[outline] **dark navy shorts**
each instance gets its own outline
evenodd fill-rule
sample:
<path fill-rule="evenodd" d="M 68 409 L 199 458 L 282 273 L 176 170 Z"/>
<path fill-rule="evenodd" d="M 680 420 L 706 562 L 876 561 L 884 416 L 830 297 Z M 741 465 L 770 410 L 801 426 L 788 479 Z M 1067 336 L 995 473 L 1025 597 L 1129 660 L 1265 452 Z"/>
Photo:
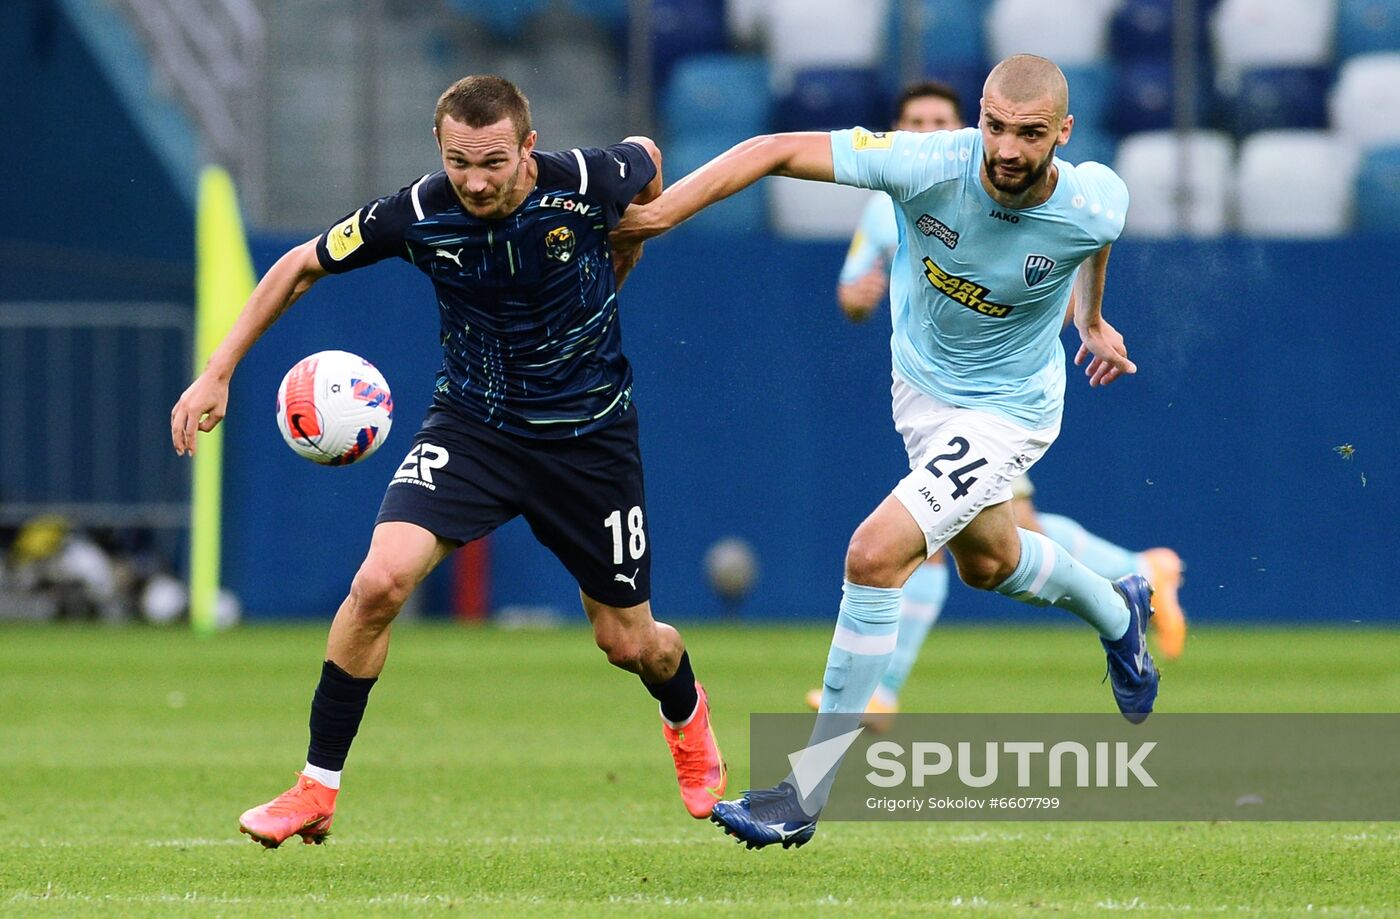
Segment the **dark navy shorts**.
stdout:
<path fill-rule="evenodd" d="M 572 439 L 534 439 L 499 431 L 438 406 L 432 408 L 387 489 L 376 522 L 410 522 L 446 540 L 464 543 L 480 538 L 519 515 L 524 517 L 537 539 L 559 559 L 589 597 L 611 606 L 630 607 L 650 600 L 650 550 L 636 408 L 634 404 L 612 425 Z"/>

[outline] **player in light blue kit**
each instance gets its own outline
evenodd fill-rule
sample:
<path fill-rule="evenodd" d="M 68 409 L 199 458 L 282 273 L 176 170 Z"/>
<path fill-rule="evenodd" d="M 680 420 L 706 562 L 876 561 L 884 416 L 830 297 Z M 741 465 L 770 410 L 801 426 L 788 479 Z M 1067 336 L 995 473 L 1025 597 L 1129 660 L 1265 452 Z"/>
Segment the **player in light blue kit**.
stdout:
<path fill-rule="evenodd" d="M 1179 657 L 1185 644 L 1186 620 L 1177 598 L 1183 566 L 1176 552 L 1163 546 L 1136 553 L 1095 535 L 1070 517 L 1038 513 L 1031 496 L 1036 492 L 1027 473 L 1012 482 L 1012 512 L 1019 527 L 1048 535 L 1098 574 L 1111 579 L 1135 572 L 1147 578 L 1154 591 L 1151 623 L 1159 651 L 1170 661 Z M 939 617 L 948 594 L 949 575 L 941 549 L 913 572 L 903 587 L 895 653 L 867 706 L 865 723 L 877 729 L 887 727 L 898 708 L 898 696 L 917 659 L 924 640 Z M 867 320 L 887 297 L 891 260 L 898 247 L 899 230 L 893 201 L 884 192 L 876 192 L 868 200 L 840 271 L 836 294 L 842 312 L 855 323 Z M 894 128 L 899 131 L 923 132 L 964 128 L 961 103 L 955 89 L 929 80 L 908 85 L 897 98 Z M 810 708 L 820 709 L 821 688 L 808 691 L 805 699 Z"/>
<path fill-rule="evenodd" d="M 846 554 L 843 596 L 827 663 L 814 743 L 845 733 L 858 722 L 895 649 L 901 586 L 932 552 L 947 544 L 965 583 L 1036 605 L 1052 605 L 1074 612 L 1094 627 L 1106 652 L 1115 702 L 1129 721 L 1140 722 L 1152 711 L 1159 679 L 1146 645 L 1151 588 L 1139 574 L 1109 582 L 1047 537 L 1016 527 L 1010 504 L 1011 482 L 1042 456 L 1059 433 L 1065 378 L 1060 326 L 1078 272 L 1075 321 L 1091 387 L 1137 371 L 1120 336 L 1101 312 L 1110 246 L 1122 232 L 1129 194 L 1108 166 L 1057 162 L 1053 154 L 1073 130 L 1064 75 L 1050 60 L 1019 54 L 999 63 L 985 82 L 980 129 L 918 134 L 853 130 L 772 135 L 747 140 L 694 172 L 646 207 L 630 209 L 617 231 L 619 244 L 632 244 L 665 231 L 704 207 L 772 174 L 886 190 L 895 202 L 900 236 L 891 276 L 894 420 L 905 441 L 912 471 L 854 532 Z M 809 794 L 799 794 L 793 779 L 715 806 L 711 819 L 752 847 L 803 844 L 811 838 L 834 770 Z"/>

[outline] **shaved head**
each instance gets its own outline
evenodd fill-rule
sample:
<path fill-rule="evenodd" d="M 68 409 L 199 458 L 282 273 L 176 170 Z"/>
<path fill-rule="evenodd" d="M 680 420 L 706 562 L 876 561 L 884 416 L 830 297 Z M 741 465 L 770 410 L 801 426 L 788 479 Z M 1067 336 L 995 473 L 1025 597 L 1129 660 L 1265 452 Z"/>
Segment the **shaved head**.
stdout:
<path fill-rule="evenodd" d="M 1066 79 L 1056 64 L 1045 58 L 1028 54 L 1017 54 L 1004 59 L 991 71 L 984 85 L 984 95 L 997 97 L 1011 104 L 1035 102 L 1048 97 L 1056 117 L 1062 121 L 1068 111 L 1068 89 Z"/>

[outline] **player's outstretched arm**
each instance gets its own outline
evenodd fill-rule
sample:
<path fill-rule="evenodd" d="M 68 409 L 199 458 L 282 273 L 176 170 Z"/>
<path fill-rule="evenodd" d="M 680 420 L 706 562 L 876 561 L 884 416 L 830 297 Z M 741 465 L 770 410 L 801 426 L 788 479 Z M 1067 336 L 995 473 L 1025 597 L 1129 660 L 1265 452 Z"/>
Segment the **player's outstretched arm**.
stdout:
<path fill-rule="evenodd" d="M 178 455 L 195 455 L 197 431 L 210 432 L 226 414 L 230 379 L 236 366 L 253 344 L 289 306 L 326 273 L 320 265 L 316 252 L 317 239 L 313 239 L 285 253 L 259 282 L 228 333 L 214 350 L 202 372 L 180 397 L 171 412 L 171 439 Z"/>
<path fill-rule="evenodd" d="M 662 155 L 660 150 L 653 140 L 644 136 L 628 136 L 622 141 L 639 144 L 650 156 L 656 168 L 655 176 L 632 200 L 631 207 L 649 204 L 661 195 L 663 188 Z M 633 242 L 619 239 L 614 232 L 609 238 L 612 251 L 612 261 L 617 287 L 620 290 L 627 277 L 642 257 L 642 241 Z"/>
<path fill-rule="evenodd" d="M 631 208 L 613 233 L 614 239 L 626 244 L 644 241 L 667 231 L 704 208 L 749 186 L 764 176 L 777 175 L 831 182 L 835 181 L 830 134 L 822 132 L 802 132 L 759 136 L 740 143 L 682 179 L 666 191 L 651 205 Z"/>
<path fill-rule="evenodd" d="M 838 304 L 846 317 L 852 321 L 857 323 L 866 321 L 885 297 L 888 287 L 888 268 L 882 260 L 877 260 L 876 264 L 866 273 L 854 281 L 848 283 L 838 282 L 837 291 Z"/>
<path fill-rule="evenodd" d="M 1080 365 L 1092 354 L 1085 371 L 1091 386 L 1107 385 L 1122 375 L 1136 373 L 1136 365 L 1130 360 L 1122 335 L 1102 317 L 1102 304 L 1110 246 L 1104 247 L 1093 255 L 1086 264 L 1080 267 L 1075 277 L 1074 306 L 1074 321 L 1082 342 L 1075 359 L 1075 364 Z"/>

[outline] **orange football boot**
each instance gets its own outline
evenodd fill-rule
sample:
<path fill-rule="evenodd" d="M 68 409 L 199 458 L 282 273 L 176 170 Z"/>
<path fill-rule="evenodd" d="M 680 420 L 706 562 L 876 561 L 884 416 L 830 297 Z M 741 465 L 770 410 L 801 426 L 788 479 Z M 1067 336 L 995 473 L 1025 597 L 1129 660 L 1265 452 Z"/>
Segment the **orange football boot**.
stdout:
<path fill-rule="evenodd" d="M 712 730 L 706 691 L 697 680 L 696 685 L 698 700 L 695 712 L 685 724 L 675 729 L 663 719 L 663 732 L 673 758 L 682 799 L 689 813 L 697 819 L 708 818 L 715 803 L 723 797 L 727 784 L 727 767 L 722 757 Z"/>
<path fill-rule="evenodd" d="M 882 700 L 882 690 L 877 690 L 868 703 L 860 723 L 874 731 L 882 733 L 890 729 L 898 710 L 898 702 Z M 822 689 L 811 689 L 805 696 L 806 705 L 813 711 L 820 711 Z"/>
<path fill-rule="evenodd" d="M 1183 652 L 1187 630 L 1187 621 L 1177 595 L 1183 579 L 1184 565 L 1176 552 L 1169 548 L 1160 547 L 1146 550 L 1141 554 L 1147 567 L 1147 578 L 1153 588 L 1152 603 L 1155 612 L 1150 621 L 1162 657 L 1168 660 L 1178 659 Z"/>
<path fill-rule="evenodd" d="M 293 835 L 300 835 L 305 844 L 322 844 L 329 834 L 338 790 L 329 788 L 313 779 L 298 772 L 298 781 L 293 787 L 267 803 L 244 812 L 239 821 L 240 831 L 271 850 Z"/>

